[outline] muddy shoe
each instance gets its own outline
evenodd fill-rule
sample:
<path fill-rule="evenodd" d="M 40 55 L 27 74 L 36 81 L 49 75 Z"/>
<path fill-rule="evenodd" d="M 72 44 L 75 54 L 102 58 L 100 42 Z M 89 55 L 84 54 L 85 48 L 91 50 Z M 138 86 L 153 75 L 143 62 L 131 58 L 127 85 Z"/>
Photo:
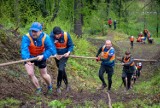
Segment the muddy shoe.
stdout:
<path fill-rule="evenodd" d="M 56 92 L 60 94 L 61 93 L 61 89 L 59 88 L 58 87 L 56 91 L 58 91 Z"/>
<path fill-rule="evenodd" d="M 36 88 L 35 94 L 38 95 L 42 94 L 42 90 L 43 89 L 39 88 L 37 90 Z"/>
<path fill-rule="evenodd" d="M 51 87 L 49 90 L 48 88 L 47 94 L 49 95 L 53 94 L 53 89 Z"/>
<path fill-rule="evenodd" d="M 101 90 L 102 90 L 107 87 L 107 85 L 103 85 L 98 89 Z"/>

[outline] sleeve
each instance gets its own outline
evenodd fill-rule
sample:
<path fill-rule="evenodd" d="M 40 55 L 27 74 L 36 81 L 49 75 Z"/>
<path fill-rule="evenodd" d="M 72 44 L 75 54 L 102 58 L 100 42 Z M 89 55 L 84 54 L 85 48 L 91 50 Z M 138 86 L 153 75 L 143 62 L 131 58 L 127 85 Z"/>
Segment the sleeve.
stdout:
<path fill-rule="evenodd" d="M 55 55 L 57 52 L 56 53 L 56 49 L 54 45 L 55 44 L 52 44 L 50 37 L 47 35 L 44 43 L 45 47 L 45 52 L 43 54 L 44 56 L 43 60 L 44 60 L 48 59 L 51 55 Z"/>
<path fill-rule="evenodd" d="M 100 47 L 96 55 L 97 58 L 102 51 L 102 47 L 104 46 Z"/>
<path fill-rule="evenodd" d="M 68 49 L 68 51 L 72 52 L 74 47 L 74 45 L 72 41 L 71 37 L 69 33 L 67 33 L 68 39 L 67 45 Z"/>
<path fill-rule="evenodd" d="M 50 34 L 50 38 L 53 45 L 54 45 L 54 35 L 52 31 Z"/>
<path fill-rule="evenodd" d="M 22 37 L 21 46 L 21 58 L 24 59 L 29 59 L 30 58 L 30 54 L 29 49 L 30 42 L 29 38 L 25 35 Z"/>

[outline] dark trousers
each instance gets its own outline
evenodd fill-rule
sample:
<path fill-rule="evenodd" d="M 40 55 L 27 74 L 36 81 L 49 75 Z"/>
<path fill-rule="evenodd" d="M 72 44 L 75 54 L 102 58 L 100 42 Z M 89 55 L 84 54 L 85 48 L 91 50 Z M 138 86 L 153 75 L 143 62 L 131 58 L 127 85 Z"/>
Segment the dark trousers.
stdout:
<path fill-rule="evenodd" d="M 131 48 L 133 48 L 133 41 L 131 41 L 131 42 L 130 45 L 131 43 Z"/>
<path fill-rule="evenodd" d="M 112 82 L 112 76 L 114 72 L 114 71 L 113 67 L 109 66 L 107 66 L 101 65 L 99 72 L 99 77 L 102 82 L 102 83 L 105 87 L 106 83 L 104 79 L 104 75 L 103 77 L 104 73 L 105 71 L 108 75 L 108 90 L 112 89 L 111 88 Z"/>
<path fill-rule="evenodd" d="M 136 71 L 137 75 L 136 73 L 137 77 L 140 77 L 140 70 L 138 70 Z"/>
<path fill-rule="evenodd" d="M 114 25 L 114 31 L 116 29 L 116 25 Z"/>
<path fill-rule="evenodd" d="M 55 59 L 56 61 L 57 66 L 58 68 L 58 72 L 57 83 L 57 87 L 58 89 L 61 85 L 62 79 L 64 81 L 65 85 L 68 85 L 68 81 L 67 76 L 65 69 L 66 64 L 67 60 L 69 59 L 64 57 L 59 60 Z"/>
<path fill-rule="evenodd" d="M 133 73 L 127 72 L 128 71 L 123 71 L 122 75 L 122 79 L 124 86 L 128 89 L 130 89 L 131 85 L 131 80 Z M 126 80 L 127 77 L 127 81 Z M 127 83 L 127 86 L 126 84 Z"/>

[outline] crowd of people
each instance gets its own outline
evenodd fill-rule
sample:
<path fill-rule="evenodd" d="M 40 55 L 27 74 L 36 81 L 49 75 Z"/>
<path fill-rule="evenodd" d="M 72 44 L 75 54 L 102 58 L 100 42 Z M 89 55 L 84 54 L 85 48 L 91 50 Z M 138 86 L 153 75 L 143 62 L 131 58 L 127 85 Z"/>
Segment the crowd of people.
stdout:
<path fill-rule="evenodd" d="M 136 41 L 137 42 L 145 44 L 146 43 L 146 39 L 150 45 L 151 44 L 153 43 L 153 38 L 151 37 L 151 33 L 146 29 L 144 29 L 144 31 L 139 33 Z M 134 40 L 135 37 L 134 36 L 130 36 L 129 39 L 130 39 L 131 49 L 133 49 L 134 43 L 135 38 Z"/>
<path fill-rule="evenodd" d="M 43 25 L 38 22 L 34 22 L 31 26 L 28 33 L 26 34 L 22 37 L 21 48 L 21 56 L 24 60 L 32 58 L 37 57 L 37 60 L 30 61 L 24 63 L 25 68 L 32 82 L 36 89 L 36 94 L 40 94 L 42 93 L 42 89 L 41 84 L 40 86 L 37 76 L 36 78 L 34 67 L 36 66 L 39 68 L 40 74 L 48 86 L 47 87 L 48 90 L 47 93 L 50 94 L 53 92 L 52 80 L 50 75 L 47 72 L 47 65 L 46 61 L 52 54 L 55 58 L 56 64 L 58 69 L 57 82 L 56 89 L 57 93 L 61 93 L 61 84 L 63 79 L 65 86 L 66 84 L 66 91 L 70 91 L 70 87 L 68 81 L 66 69 L 65 69 L 67 61 L 71 52 L 72 52 L 74 48 L 74 43 L 73 45 L 72 39 L 69 33 L 64 31 L 59 27 L 54 27 L 50 34 L 50 36 L 43 32 L 42 26 Z M 99 78 L 102 82 L 102 86 L 100 87 L 101 91 L 107 87 L 109 92 L 111 90 L 112 86 L 112 77 L 114 73 L 115 59 L 115 50 L 112 45 L 112 43 L 110 40 L 106 40 L 105 44 L 101 47 L 99 49 L 96 55 L 96 62 L 101 61 L 101 65 L 99 71 Z M 135 82 L 138 77 L 140 77 L 140 75 L 142 67 L 142 63 L 135 64 L 134 59 L 129 51 L 126 51 L 124 57 L 121 58 L 123 59 L 119 59 L 122 63 L 123 68 L 122 73 L 122 79 L 123 83 L 128 91 L 131 87 L 131 81 L 133 78 L 134 82 Z M 104 73 L 107 73 L 108 77 L 108 86 L 107 85 L 104 78 Z"/>

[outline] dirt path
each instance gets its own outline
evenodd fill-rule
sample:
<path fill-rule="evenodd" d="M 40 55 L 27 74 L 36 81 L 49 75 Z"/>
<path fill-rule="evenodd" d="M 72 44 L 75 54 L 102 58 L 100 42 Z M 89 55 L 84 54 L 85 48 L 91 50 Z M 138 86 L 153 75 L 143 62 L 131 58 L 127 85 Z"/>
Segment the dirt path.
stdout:
<path fill-rule="evenodd" d="M 160 46 L 155 44 L 147 44 L 149 43 L 143 44 L 135 42 L 134 44 L 134 48 L 132 49 L 130 49 L 130 44 L 129 39 L 125 41 L 116 41 L 116 42 L 112 39 L 114 39 L 114 34 L 113 32 L 109 32 L 106 39 L 112 40 L 114 44 L 113 47 L 115 48 L 116 52 L 116 56 L 120 56 L 121 57 L 123 56 L 125 51 L 128 50 L 130 50 L 132 54 L 133 57 L 137 59 L 144 59 L 153 60 L 151 59 L 157 60 L 160 58 L 156 56 L 160 53 Z M 123 87 L 120 87 L 120 88 L 111 92 L 110 93 L 111 99 L 113 103 L 116 102 L 128 102 L 133 99 L 138 98 L 143 98 L 147 97 L 146 95 L 134 93 L 133 89 L 128 92 L 125 92 Z M 154 73 L 149 72 L 154 70 L 157 64 L 158 63 L 153 62 L 142 62 L 143 66 L 143 72 L 140 79 L 136 82 L 139 83 L 141 81 L 147 80 L 145 79 L 152 74 Z M 101 39 L 97 40 L 93 39 L 87 39 L 93 44 L 98 46 L 96 47 L 100 47 L 102 42 L 105 42 L 105 39 Z"/>
<path fill-rule="evenodd" d="M 33 87 L 30 82 L 27 75 L 26 74 L 24 69 L 20 69 L 22 68 L 20 67 L 24 65 L 22 64 L 19 66 L 15 65 L 14 68 L 9 66 L 8 68 L 13 71 L 9 71 L 5 69 L 1 69 L 3 70 L 0 77 L 0 99 L 13 98 L 23 101 L 19 107 L 26 108 L 38 107 L 37 102 L 33 96 Z M 41 101 L 41 107 L 47 108 L 47 104 L 43 101 L 46 100 L 50 101 L 57 99 L 57 100 L 61 100 L 70 99 L 73 103 L 67 107 L 72 107 L 79 104 L 80 105 L 85 105 L 85 102 L 89 101 L 92 102 L 95 106 L 92 107 L 99 107 L 95 105 L 98 103 L 101 103 L 101 101 L 106 102 L 102 104 L 106 104 L 107 105 L 109 100 L 107 95 L 106 90 L 102 91 L 96 90 L 96 89 L 92 91 L 88 90 L 72 90 L 68 93 L 63 90 L 64 92 L 60 95 L 56 94 L 55 87 L 54 88 L 54 94 L 50 96 L 46 96 L 45 94 L 46 90 L 44 90 L 44 94 L 39 101 Z M 144 44 L 135 43 L 133 51 L 132 49 L 131 51 L 134 58 L 152 59 L 156 59 L 157 54 L 159 54 L 160 50 L 160 46 L 156 45 Z M 127 102 L 135 98 L 141 98 L 146 96 L 142 94 L 137 94 L 132 91 L 132 90 L 128 93 L 124 92 L 124 88 L 119 88 L 119 89 L 109 92 L 111 99 L 111 103 L 118 102 Z M 115 42 L 114 43 L 114 47 L 116 50 L 116 55 L 118 56 L 122 56 L 125 50 L 129 49 L 130 45 L 129 41 L 117 41 Z M 88 41 L 90 42 L 98 48 L 104 44 L 105 40 L 106 39 L 97 39 L 89 38 Z M 144 74 L 148 72 L 149 69 L 152 69 L 152 65 L 154 66 L 154 62 L 153 64 L 149 63 L 143 63 L 146 65 L 143 70 Z M 114 36 L 114 32 L 109 32 L 106 38 L 107 39 L 109 39 L 113 41 Z M 53 75 L 52 78 L 56 80 L 56 75 Z M 44 82 L 42 80 L 42 84 L 44 87 L 46 86 Z M 52 70 L 54 68 L 52 67 L 48 67 Z M 19 74 L 14 74 L 16 73 L 21 73 L 19 77 Z M 146 75 L 142 75 L 142 80 L 144 76 Z"/>

